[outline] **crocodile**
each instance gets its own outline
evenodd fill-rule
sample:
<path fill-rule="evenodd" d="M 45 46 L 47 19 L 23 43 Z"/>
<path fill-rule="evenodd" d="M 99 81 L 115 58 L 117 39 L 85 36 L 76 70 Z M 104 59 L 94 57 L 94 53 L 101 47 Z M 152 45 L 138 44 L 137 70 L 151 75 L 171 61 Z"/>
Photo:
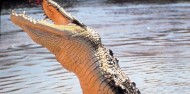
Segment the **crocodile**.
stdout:
<path fill-rule="evenodd" d="M 66 69 L 71 72 L 75 74 L 79 80 L 82 90 L 83 94 L 141 94 L 135 83 L 131 81 L 127 75 L 122 71 L 118 63 L 120 61 L 114 57 L 112 50 L 108 49 L 102 44 L 100 36 L 98 33 L 78 20 L 73 16 L 65 11 L 59 4 L 52 0 L 43 0 L 42 4 L 42 8 L 46 17 L 42 20 L 38 20 L 28 16 L 25 12 L 22 13 L 18 13 L 13 10 L 10 17 L 12 22 L 22 28 L 29 36 L 33 41 L 39 44 L 48 49 L 51 53 L 55 55 L 56 60 Z M 47 21 L 51 19 L 52 23 Z"/>

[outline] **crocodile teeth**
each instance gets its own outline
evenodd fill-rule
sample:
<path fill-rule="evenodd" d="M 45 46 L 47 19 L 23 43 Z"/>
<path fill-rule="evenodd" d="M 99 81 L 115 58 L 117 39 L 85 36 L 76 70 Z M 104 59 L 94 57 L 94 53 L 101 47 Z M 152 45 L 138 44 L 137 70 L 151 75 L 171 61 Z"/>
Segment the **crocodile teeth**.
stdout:
<path fill-rule="evenodd" d="M 24 10 L 23 12 L 24 16 L 26 12 Z"/>
<path fill-rule="evenodd" d="M 30 19 L 30 23 L 31 22 L 34 20 Z"/>
<path fill-rule="evenodd" d="M 19 15 L 15 13 L 15 16 L 17 16 Z"/>
<path fill-rule="evenodd" d="M 12 14 L 15 14 L 15 10 L 12 10 Z"/>
<path fill-rule="evenodd" d="M 25 18 L 28 20 L 30 20 L 30 18 Z"/>
<path fill-rule="evenodd" d="M 36 24 L 36 20 L 34 19 L 33 18 L 33 23 Z"/>
<path fill-rule="evenodd" d="M 40 20 L 38 18 L 37 20 L 32 18 L 33 17 L 31 17 L 27 15 L 26 16 L 26 11 L 20 12 L 22 13 L 16 13 L 13 9 L 11 14 L 15 16 L 21 17 L 34 24 L 35 24 L 39 22 L 44 24 L 48 24 L 47 23 L 50 19 L 49 20 L 47 16 L 45 16 L 45 18 Z"/>

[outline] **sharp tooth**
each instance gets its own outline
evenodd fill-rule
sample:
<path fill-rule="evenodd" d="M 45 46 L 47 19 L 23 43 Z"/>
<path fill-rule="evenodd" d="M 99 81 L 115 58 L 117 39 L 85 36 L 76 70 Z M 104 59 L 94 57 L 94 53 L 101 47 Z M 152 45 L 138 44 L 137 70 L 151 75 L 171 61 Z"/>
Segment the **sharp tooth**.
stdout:
<path fill-rule="evenodd" d="M 24 16 L 26 12 L 24 10 L 23 12 Z"/>
<path fill-rule="evenodd" d="M 13 11 L 12 9 L 12 13 L 15 13 L 14 9 Z"/>
<path fill-rule="evenodd" d="M 33 20 L 34 24 L 36 24 L 36 22 L 37 21 Z"/>

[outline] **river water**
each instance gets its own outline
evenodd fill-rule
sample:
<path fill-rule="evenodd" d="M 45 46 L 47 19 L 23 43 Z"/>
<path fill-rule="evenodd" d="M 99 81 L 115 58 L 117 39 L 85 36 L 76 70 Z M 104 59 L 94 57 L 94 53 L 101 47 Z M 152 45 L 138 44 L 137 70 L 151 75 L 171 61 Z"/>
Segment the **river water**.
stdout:
<path fill-rule="evenodd" d="M 143 94 L 189 94 L 190 90 L 190 3 L 155 4 L 150 3 L 140 4 L 125 3 L 121 4 L 91 2 L 88 4 L 84 2 L 77 5 L 65 9 L 84 23 L 97 31 L 101 36 L 103 44 L 108 48 L 113 50 L 114 54 L 119 60 L 119 64 L 124 72 L 127 74 L 132 81 L 136 82 L 137 86 Z M 63 68 L 61 66 L 55 59 L 55 58 L 51 53 L 41 46 L 35 43 L 19 28 L 11 23 L 9 17 L 10 9 L 1 10 L 1 24 L 0 47 L 0 94 L 82 94 L 78 79 L 76 77 L 73 73 L 69 72 Z M 26 13 L 31 16 L 37 18 L 43 18 L 43 12 L 40 7 L 35 7 L 29 8 L 25 7 L 16 9 L 18 11 L 26 10 Z"/>

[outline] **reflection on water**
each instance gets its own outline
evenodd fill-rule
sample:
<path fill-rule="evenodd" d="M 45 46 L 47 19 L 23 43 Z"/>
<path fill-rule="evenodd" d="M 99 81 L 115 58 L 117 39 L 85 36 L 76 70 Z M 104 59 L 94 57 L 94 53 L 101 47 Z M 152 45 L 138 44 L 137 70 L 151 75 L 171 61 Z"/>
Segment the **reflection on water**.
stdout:
<path fill-rule="evenodd" d="M 71 14 L 75 15 L 78 19 L 82 21 L 99 32 L 106 47 L 112 49 L 115 54 L 114 54 L 120 61 L 120 65 L 122 69 L 137 85 L 143 94 L 188 94 L 190 91 L 190 43 L 190 4 L 188 3 L 165 4 L 161 5 L 157 4 L 126 4 L 119 5 L 115 4 L 91 5 L 84 5 L 82 4 L 72 8 L 67 9 Z M 81 94 L 81 91 L 78 80 L 74 75 L 66 70 L 55 60 L 53 55 L 44 48 L 31 41 L 28 36 L 17 27 L 10 22 L 9 15 L 1 15 L 1 25 L 0 48 L 0 94 L 33 94 L 37 93 L 42 94 Z M 28 10 L 26 13 L 36 18 L 42 18 L 43 13 L 40 7 L 35 7 L 33 8 L 23 8 L 17 9 L 17 11 Z"/>

